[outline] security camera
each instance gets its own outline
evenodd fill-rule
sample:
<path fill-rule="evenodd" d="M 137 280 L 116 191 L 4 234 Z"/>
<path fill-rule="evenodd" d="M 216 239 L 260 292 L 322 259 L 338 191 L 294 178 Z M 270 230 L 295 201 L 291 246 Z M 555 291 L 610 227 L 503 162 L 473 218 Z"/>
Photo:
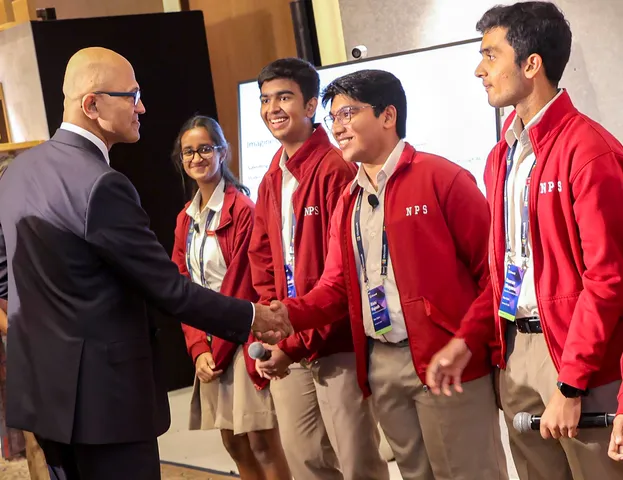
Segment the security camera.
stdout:
<path fill-rule="evenodd" d="M 358 45 L 353 48 L 351 52 L 352 57 L 357 60 L 364 58 L 366 58 L 368 55 L 367 47 L 363 45 Z"/>

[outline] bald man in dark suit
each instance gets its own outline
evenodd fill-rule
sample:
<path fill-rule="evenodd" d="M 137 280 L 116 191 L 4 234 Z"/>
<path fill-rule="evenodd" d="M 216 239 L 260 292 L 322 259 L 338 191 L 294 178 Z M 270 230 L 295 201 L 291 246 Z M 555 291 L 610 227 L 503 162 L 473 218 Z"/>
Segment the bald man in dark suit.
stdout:
<path fill-rule="evenodd" d="M 51 140 L 20 155 L 0 178 L 0 298 L 8 299 L 8 421 L 11 427 L 34 432 L 44 449 L 52 478 L 100 480 L 105 479 L 151 480 L 160 478 L 157 438 L 169 428 L 170 420 L 166 394 L 154 370 L 153 333 L 146 315 L 147 301 L 183 322 L 227 340 L 244 343 L 252 329 L 260 339 L 273 343 L 292 333 L 290 324 L 264 306 L 226 297 L 194 284 L 180 274 L 150 229 L 148 217 L 139 204 L 138 194 L 127 178 L 109 167 L 108 150 L 116 143 L 131 143 L 139 140 L 139 117 L 145 110 L 131 64 L 119 54 L 102 48 L 88 48 L 76 53 L 68 63 L 64 83 L 64 122 Z"/>

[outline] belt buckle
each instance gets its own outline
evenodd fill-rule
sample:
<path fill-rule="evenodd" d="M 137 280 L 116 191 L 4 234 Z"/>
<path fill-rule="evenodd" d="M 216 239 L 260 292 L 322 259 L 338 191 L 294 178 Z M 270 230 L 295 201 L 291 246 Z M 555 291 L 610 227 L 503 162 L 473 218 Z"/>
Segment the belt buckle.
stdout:
<path fill-rule="evenodd" d="M 539 317 L 528 317 L 521 319 L 517 319 L 517 328 L 520 333 L 529 334 L 539 334 L 543 333 L 543 332 Z"/>

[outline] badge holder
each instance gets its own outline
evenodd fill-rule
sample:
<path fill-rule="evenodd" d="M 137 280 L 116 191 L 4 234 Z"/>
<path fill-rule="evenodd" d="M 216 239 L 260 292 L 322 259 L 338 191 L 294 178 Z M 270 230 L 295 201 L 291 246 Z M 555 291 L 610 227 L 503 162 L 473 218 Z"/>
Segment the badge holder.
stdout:
<path fill-rule="evenodd" d="M 525 261 L 521 268 L 513 264 L 509 257 L 505 276 L 505 280 L 498 313 L 500 317 L 512 322 L 515 322 L 518 307 L 518 303 L 524 276 L 526 269 Z"/>
<path fill-rule="evenodd" d="M 367 289 L 368 297 L 375 333 L 378 335 L 383 335 L 391 331 L 392 327 L 387 308 L 387 300 L 385 295 L 384 286 L 381 285 L 372 289 Z"/>
<path fill-rule="evenodd" d="M 294 276 L 293 267 L 290 265 L 285 265 L 285 270 L 287 289 L 287 294 L 288 298 L 292 298 L 296 297 L 296 290 L 294 282 Z"/>

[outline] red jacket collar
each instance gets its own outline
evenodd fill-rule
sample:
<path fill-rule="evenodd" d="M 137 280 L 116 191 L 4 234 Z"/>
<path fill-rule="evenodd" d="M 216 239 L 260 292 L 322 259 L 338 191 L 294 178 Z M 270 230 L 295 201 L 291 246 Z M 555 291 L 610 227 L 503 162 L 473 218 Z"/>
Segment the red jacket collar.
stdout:
<path fill-rule="evenodd" d="M 412 145 L 405 141 L 405 146 L 402 153 L 390 178 L 390 181 L 397 174 L 402 170 L 407 167 L 415 161 L 419 161 L 416 155 L 417 151 L 415 149 Z M 355 188 L 346 189 L 344 195 L 347 197 L 356 193 L 358 194 L 360 188 L 357 182 L 357 177 L 348 185 L 355 185 Z"/>
<path fill-rule="evenodd" d="M 412 145 L 405 141 L 405 147 L 397 164 L 395 169 L 394 174 L 405 168 L 411 164 L 416 158 L 416 150 Z"/>
<path fill-rule="evenodd" d="M 326 132 L 320 124 L 314 124 L 315 130 L 307 140 L 297 151 L 294 155 L 287 160 L 287 166 L 289 171 L 298 181 L 305 176 L 306 172 L 314 168 L 317 163 L 325 156 L 323 155 L 312 155 L 322 149 L 327 151 L 333 147 Z M 279 165 L 283 150 L 282 146 L 274 156 L 269 169 L 270 174 L 280 170 Z"/>
<path fill-rule="evenodd" d="M 573 104 L 567 91 L 565 89 L 561 95 L 551 104 L 541 119 L 535 126 L 531 128 L 529 133 L 535 152 L 543 141 L 544 141 L 563 127 L 570 118 L 579 113 Z M 516 116 L 515 110 L 506 120 L 501 135 L 501 143 L 506 143 L 504 136 Z"/>
<path fill-rule="evenodd" d="M 216 230 L 216 232 L 228 226 L 233 220 L 232 214 L 236 197 L 238 191 L 235 186 L 230 184 L 226 184 L 225 192 L 219 225 Z M 189 207 L 192 202 L 192 200 L 185 203 L 184 210 L 185 210 Z M 187 222 L 190 217 L 186 214 Z"/>
<path fill-rule="evenodd" d="M 231 184 L 227 184 L 225 189 L 225 193 L 223 207 L 221 212 L 221 216 L 220 223 L 216 231 L 223 229 L 233 222 L 232 214 L 234 207 L 236 196 L 238 192 L 237 188 Z"/>

